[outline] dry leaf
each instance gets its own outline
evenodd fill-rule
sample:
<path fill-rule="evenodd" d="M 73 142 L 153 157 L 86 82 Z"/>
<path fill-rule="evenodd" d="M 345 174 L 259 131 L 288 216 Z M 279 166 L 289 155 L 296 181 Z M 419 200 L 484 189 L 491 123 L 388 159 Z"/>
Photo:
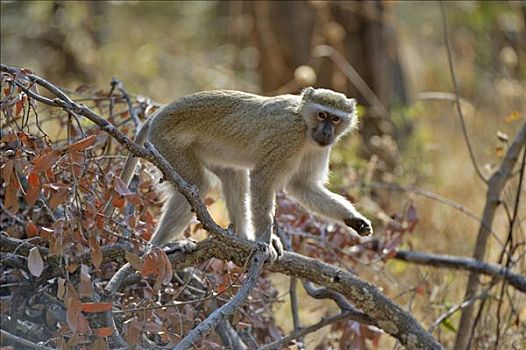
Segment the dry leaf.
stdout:
<path fill-rule="evenodd" d="M 87 297 L 91 296 L 93 292 L 93 288 L 91 282 L 91 278 L 89 272 L 89 268 L 87 265 L 81 264 L 80 274 L 79 293 L 81 297 Z"/>
<path fill-rule="evenodd" d="M 102 312 L 111 311 L 112 309 L 112 303 L 104 302 L 90 302 L 88 303 L 83 303 L 82 306 L 82 311 L 88 313 L 98 313 Z"/>
<path fill-rule="evenodd" d="M 63 300 L 66 292 L 66 280 L 63 278 L 58 278 L 57 283 L 57 298 L 61 300 Z"/>
<path fill-rule="evenodd" d="M 91 146 L 95 143 L 96 139 L 96 135 L 91 135 L 87 137 L 70 145 L 68 149 L 69 152 L 79 151 L 83 150 Z"/>
<path fill-rule="evenodd" d="M 60 157 L 60 151 L 55 150 L 39 156 L 33 160 L 34 167 L 33 170 L 34 172 L 39 173 L 44 172 L 51 168 L 58 160 Z"/>
<path fill-rule="evenodd" d="M 90 328 L 86 319 L 81 312 L 82 308 L 82 304 L 78 295 L 73 286 L 68 284 L 67 289 L 65 300 L 66 309 L 66 320 L 68 325 L 73 332 L 80 333 L 89 333 Z"/>
<path fill-rule="evenodd" d="M 91 259 L 93 264 L 95 268 L 99 268 L 102 263 L 103 259 L 103 255 L 102 250 L 95 236 L 91 236 L 87 239 L 90 247 L 91 253 Z"/>
<path fill-rule="evenodd" d="M 12 173 L 13 173 L 14 163 L 13 159 L 9 159 L 1 168 L 2 172 L 2 177 L 5 183 L 9 183 Z"/>
<path fill-rule="evenodd" d="M 27 264 L 28 262 L 28 268 L 30 272 L 33 276 L 38 277 L 42 274 L 44 267 L 44 263 L 42 258 L 38 249 L 38 247 L 33 247 L 30 251 L 28 257 Z"/>
<path fill-rule="evenodd" d="M 28 238 L 34 237 L 38 235 L 39 231 L 38 227 L 31 221 L 28 221 L 25 227 L 25 231 Z"/>
<path fill-rule="evenodd" d="M 125 254 L 125 258 L 135 270 L 140 271 L 144 270 L 143 269 L 143 262 L 141 258 L 137 255 L 130 251 L 126 251 Z"/>

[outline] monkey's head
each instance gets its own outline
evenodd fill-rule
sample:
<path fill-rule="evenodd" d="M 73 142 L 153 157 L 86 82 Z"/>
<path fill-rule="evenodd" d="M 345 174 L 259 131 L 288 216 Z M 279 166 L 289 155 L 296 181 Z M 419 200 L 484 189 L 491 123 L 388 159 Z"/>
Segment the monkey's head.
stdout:
<path fill-rule="evenodd" d="M 338 138 L 353 129 L 357 125 L 356 108 L 356 103 L 354 99 L 348 99 L 345 95 L 326 89 L 316 89 L 309 87 L 302 92 L 301 97 L 301 103 L 298 109 L 298 113 L 302 116 L 307 126 L 309 135 L 318 145 L 323 147 L 332 145 L 336 142 Z"/>

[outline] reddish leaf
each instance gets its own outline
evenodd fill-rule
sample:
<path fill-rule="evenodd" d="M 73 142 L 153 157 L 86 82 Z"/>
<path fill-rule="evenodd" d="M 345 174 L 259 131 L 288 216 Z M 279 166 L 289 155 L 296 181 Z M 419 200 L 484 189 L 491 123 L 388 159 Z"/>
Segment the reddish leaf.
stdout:
<path fill-rule="evenodd" d="M 18 117 L 23 110 L 24 108 L 24 104 L 27 97 L 26 98 L 25 94 L 21 93 L 18 98 L 18 102 L 17 100 L 16 105 L 15 116 L 17 116 Z"/>
<path fill-rule="evenodd" d="M 141 195 L 139 195 L 135 193 L 129 193 L 131 194 L 127 194 L 125 197 L 128 201 L 130 203 L 136 206 L 142 204 L 142 200 L 140 196 Z"/>
<path fill-rule="evenodd" d="M 95 329 L 94 328 L 94 332 L 97 336 L 102 337 L 107 337 L 112 335 L 113 333 L 113 328 L 111 327 L 103 327 Z"/>
<path fill-rule="evenodd" d="M 125 258 L 135 270 L 140 271 L 144 270 L 143 269 L 143 262 L 141 258 L 135 254 L 130 251 L 126 251 L 125 254 Z"/>
<path fill-rule="evenodd" d="M 160 250 L 160 254 L 162 262 L 162 266 L 164 267 L 164 277 L 162 281 L 162 283 L 166 284 L 170 282 L 173 276 L 173 269 L 170 261 L 165 251 L 164 250 Z"/>
<path fill-rule="evenodd" d="M 109 348 L 107 343 L 105 339 L 101 337 L 107 336 L 112 334 L 111 333 L 107 334 L 107 330 L 106 332 L 99 332 L 99 329 L 95 329 L 94 331 L 96 335 L 100 336 L 94 341 L 93 346 L 93 350 L 108 350 Z M 111 332 L 111 328 L 110 327 L 106 327 L 103 329 L 109 328 Z M 108 335 L 99 335 L 99 333 L 106 334 Z"/>
<path fill-rule="evenodd" d="M 40 227 L 40 232 L 39 236 L 40 236 L 45 239 L 49 239 L 53 236 L 54 230 L 51 228 L 44 227 Z"/>
<path fill-rule="evenodd" d="M 222 293 L 226 290 L 227 290 L 230 285 L 230 284 L 227 278 L 223 278 L 223 280 L 221 284 L 216 288 L 216 292 L 220 294 L 221 293 Z"/>
<path fill-rule="evenodd" d="M 31 221 L 28 221 L 28 222 L 25 227 L 25 230 L 27 238 L 29 238 L 37 236 L 39 231 L 37 226 Z"/>
<path fill-rule="evenodd" d="M 2 177 L 5 183 L 9 183 L 11 178 L 11 176 L 13 173 L 14 165 L 14 161 L 13 159 L 9 159 L 1 168 L 2 172 Z"/>
<path fill-rule="evenodd" d="M 60 152 L 55 150 L 54 150 L 39 156 L 33 160 L 34 167 L 33 171 L 37 173 L 39 173 L 44 172 L 48 170 L 57 162 L 60 157 Z"/>
<path fill-rule="evenodd" d="M 157 260 L 157 249 L 152 249 L 151 251 L 146 254 L 143 260 L 143 266 L 141 270 L 142 275 L 145 277 L 151 274 L 157 275 L 158 273 Z"/>
<path fill-rule="evenodd" d="M 68 325 L 73 332 L 82 333 L 88 333 L 90 329 L 87 320 L 81 312 L 82 308 L 82 304 L 79 297 L 77 293 L 71 285 L 68 285 L 65 299 L 66 309 L 66 320 Z"/>
<path fill-rule="evenodd" d="M 102 213 L 98 213 L 96 217 L 96 227 L 101 230 L 105 229 L 104 228 L 104 222 L 105 218 L 103 214 Z"/>
<path fill-rule="evenodd" d="M 50 199 L 49 204 L 49 205 L 52 210 L 55 210 L 57 207 L 65 202 L 69 195 L 69 193 L 68 189 L 66 189 L 62 188 L 62 189 L 53 192 Z"/>
<path fill-rule="evenodd" d="M 38 277 L 42 274 L 44 267 L 44 263 L 42 258 L 38 249 L 38 247 L 34 247 L 29 251 L 27 262 L 29 271 L 33 276 Z"/>
<path fill-rule="evenodd" d="M 126 337 L 125 338 L 128 344 L 133 345 L 135 345 L 139 343 L 141 339 L 141 332 L 142 328 L 140 322 L 135 318 L 134 317 L 128 325 L 128 329 L 126 333 Z"/>
<path fill-rule="evenodd" d="M 112 205 L 116 208 L 123 208 L 125 203 L 125 199 L 122 197 L 113 197 L 112 201 Z"/>
<path fill-rule="evenodd" d="M 90 236 L 88 240 L 91 252 L 91 259 L 93 264 L 95 268 L 99 268 L 102 263 L 103 259 L 102 249 L 101 248 L 95 236 Z"/>
<path fill-rule="evenodd" d="M 85 149 L 91 146 L 95 143 L 96 139 L 96 135 L 91 135 L 87 137 L 70 145 L 67 150 L 70 152 L 80 151 Z"/>
<path fill-rule="evenodd" d="M 29 185 L 27 190 L 26 193 L 25 199 L 28 206 L 31 207 L 35 204 L 39 197 L 42 188 L 38 174 L 34 172 L 31 172 L 28 176 L 28 181 Z"/>
<path fill-rule="evenodd" d="M 102 312 L 111 311 L 112 309 L 112 303 L 98 302 L 89 302 L 87 303 L 83 303 L 82 306 L 82 311 L 88 313 L 98 313 Z"/>
<path fill-rule="evenodd" d="M 28 175 L 27 179 L 30 186 L 39 186 L 41 185 L 39 175 L 37 174 L 38 173 L 32 172 Z"/>
<path fill-rule="evenodd" d="M 12 176 L 8 186 L 7 187 L 5 191 L 4 204 L 5 208 L 15 214 L 18 210 L 18 194 L 19 190 L 18 185 L 16 180 L 16 176 Z"/>

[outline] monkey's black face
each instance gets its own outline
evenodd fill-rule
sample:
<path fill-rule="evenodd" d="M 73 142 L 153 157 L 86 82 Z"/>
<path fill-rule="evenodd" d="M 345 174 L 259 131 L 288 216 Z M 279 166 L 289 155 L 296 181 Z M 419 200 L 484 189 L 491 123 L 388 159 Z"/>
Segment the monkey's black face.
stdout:
<path fill-rule="evenodd" d="M 334 143 L 335 139 L 334 126 L 327 122 L 319 123 L 318 127 L 312 130 L 312 136 L 314 140 L 318 144 L 323 147 L 328 146 Z"/>
<path fill-rule="evenodd" d="M 325 111 L 319 111 L 316 116 L 317 121 L 317 125 L 312 129 L 312 136 L 315 142 L 316 142 L 323 147 L 331 145 L 334 143 L 338 134 L 337 129 L 338 125 L 342 122 L 342 117 Z"/>

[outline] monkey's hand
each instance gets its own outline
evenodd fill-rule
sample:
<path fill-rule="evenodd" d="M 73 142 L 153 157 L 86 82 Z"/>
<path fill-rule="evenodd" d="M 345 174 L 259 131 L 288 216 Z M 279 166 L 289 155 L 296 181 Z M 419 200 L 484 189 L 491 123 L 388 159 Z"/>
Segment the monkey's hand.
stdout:
<path fill-rule="evenodd" d="M 283 246 L 281 240 L 278 235 L 272 234 L 271 234 L 269 247 L 270 259 L 270 263 L 272 263 L 278 259 L 283 253 Z"/>
<path fill-rule="evenodd" d="M 361 236 L 368 236 L 372 234 L 373 232 L 372 226 L 370 221 L 366 218 L 364 217 L 358 216 L 356 217 L 348 218 L 344 220 L 345 224 L 350 227 L 354 230 Z"/>

